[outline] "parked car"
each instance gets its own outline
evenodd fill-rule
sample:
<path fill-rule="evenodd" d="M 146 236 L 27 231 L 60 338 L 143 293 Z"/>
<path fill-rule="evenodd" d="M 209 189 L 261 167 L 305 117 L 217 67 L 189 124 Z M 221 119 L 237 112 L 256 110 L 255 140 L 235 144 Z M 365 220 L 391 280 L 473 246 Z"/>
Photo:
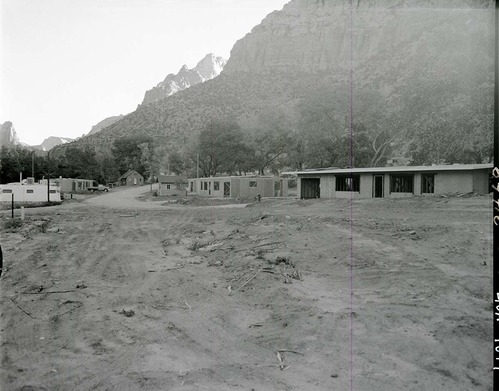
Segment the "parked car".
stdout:
<path fill-rule="evenodd" d="M 98 186 L 88 187 L 87 190 L 90 191 L 94 192 L 97 191 L 103 191 L 107 192 L 109 191 L 109 187 L 99 184 Z"/>

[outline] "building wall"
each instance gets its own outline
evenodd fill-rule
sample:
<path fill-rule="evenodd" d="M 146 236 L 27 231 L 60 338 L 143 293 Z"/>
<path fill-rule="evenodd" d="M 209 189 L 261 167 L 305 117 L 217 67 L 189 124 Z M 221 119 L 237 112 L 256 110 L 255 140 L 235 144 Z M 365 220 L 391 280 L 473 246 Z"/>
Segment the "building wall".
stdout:
<path fill-rule="evenodd" d="M 176 196 L 181 196 L 185 195 L 186 192 L 182 185 L 179 189 L 179 187 L 177 183 L 160 183 L 159 186 L 158 194 L 161 196 L 167 195 Z M 168 190 L 168 186 L 170 187 Z"/>
<path fill-rule="evenodd" d="M 463 193 L 473 192 L 473 171 L 459 172 L 450 172 L 439 172 L 435 174 L 435 194 L 454 193 L 458 192 Z"/>
<path fill-rule="evenodd" d="M 421 189 L 422 183 L 421 173 L 415 173 L 414 178 L 413 190 L 414 190 L 413 194 L 415 195 L 419 195 L 423 194 L 421 193 L 422 187 Z"/>
<path fill-rule="evenodd" d="M 372 198 L 373 196 L 373 174 L 360 174 L 360 187 L 359 198 Z"/>
<path fill-rule="evenodd" d="M 233 198 L 237 198 L 241 197 L 241 186 L 240 179 L 238 178 L 231 178 L 231 197 Z"/>
<path fill-rule="evenodd" d="M 398 173 L 360 173 L 360 185 L 359 192 L 340 191 L 336 191 L 336 180 L 334 174 L 309 174 L 302 174 L 298 176 L 297 185 L 298 197 L 301 197 L 302 179 L 320 179 L 320 198 L 372 198 L 374 192 L 373 188 L 375 175 L 383 175 L 383 198 L 398 198 L 409 197 L 422 194 L 422 172 L 413 173 L 413 192 L 391 192 L 391 177 Z M 480 169 L 482 170 L 464 171 L 444 171 L 434 172 L 434 195 L 448 193 L 466 193 L 474 191 L 479 194 L 488 194 L 489 190 L 489 170 Z"/>
<path fill-rule="evenodd" d="M 8 185 L 0 185 L 0 202 L 5 203 L 12 203 L 12 194 L 14 194 L 14 203 L 27 203 L 46 202 L 48 201 L 47 190 L 47 185 L 42 185 L 38 184 L 30 185 L 6 184 Z M 50 201 L 55 202 L 61 202 L 60 188 L 52 185 L 50 185 Z"/>
<path fill-rule="evenodd" d="M 94 184 L 93 180 L 80 179 L 66 178 L 59 178 L 54 180 L 55 184 L 60 187 L 62 193 L 69 193 L 77 191 L 85 191 L 88 187 L 92 187 Z"/>
<path fill-rule="evenodd" d="M 188 193 L 219 198 L 224 198 L 224 189 L 225 183 L 230 183 L 230 193 L 229 197 L 234 198 L 244 197 L 255 198 L 259 195 L 263 197 L 286 196 L 288 191 L 287 180 L 280 178 L 239 177 L 211 177 L 209 178 L 197 178 L 188 180 Z M 215 182 L 219 182 L 219 188 L 215 191 Z M 256 187 L 250 187 L 250 182 L 256 182 Z M 280 186 L 279 190 L 275 191 L 276 183 Z M 206 191 L 205 189 L 206 182 Z"/>
<path fill-rule="evenodd" d="M 473 191 L 481 195 L 484 195 L 489 194 L 490 190 L 489 183 L 489 177 L 491 173 L 487 170 L 474 170 L 473 173 Z"/>
<path fill-rule="evenodd" d="M 138 186 L 143 185 L 143 178 L 140 174 L 136 173 L 131 173 L 126 179 L 126 186 Z"/>

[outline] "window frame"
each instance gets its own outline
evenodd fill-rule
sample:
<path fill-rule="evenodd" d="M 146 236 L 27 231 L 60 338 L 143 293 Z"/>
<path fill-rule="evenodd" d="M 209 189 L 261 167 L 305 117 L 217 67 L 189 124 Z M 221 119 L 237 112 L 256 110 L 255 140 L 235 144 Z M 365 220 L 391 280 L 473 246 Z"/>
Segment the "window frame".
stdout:
<path fill-rule="evenodd" d="M 414 194 L 414 174 L 406 173 L 398 173 L 396 174 L 390 174 L 390 193 L 410 193 Z"/>
<path fill-rule="evenodd" d="M 345 175 L 336 175 L 335 187 L 335 191 L 352 192 L 360 192 L 360 174 L 356 174 L 352 175 L 349 174 Z"/>

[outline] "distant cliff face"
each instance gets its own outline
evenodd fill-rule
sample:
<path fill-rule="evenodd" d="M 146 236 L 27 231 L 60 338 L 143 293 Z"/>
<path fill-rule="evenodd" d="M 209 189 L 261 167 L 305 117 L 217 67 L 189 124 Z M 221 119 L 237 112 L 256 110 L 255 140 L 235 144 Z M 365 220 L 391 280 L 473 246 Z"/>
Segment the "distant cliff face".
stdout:
<path fill-rule="evenodd" d="M 74 139 L 61 137 L 54 136 L 50 136 L 43 141 L 42 144 L 33 146 L 31 148 L 43 151 L 49 151 L 56 146 L 68 143 L 74 141 Z"/>
<path fill-rule="evenodd" d="M 219 75 L 223 69 L 227 61 L 212 54 L 207 54 L 193 69 L 189 69 L 185 64 L 176 75 L 170 74 L 166 77 L 164 81 L 160 82 L 157 86 L 146 92 L 142 104 L 148 104 L 157 101 L 205 81 L 210 80 Z"/>
<path fill-rule="evenodd" d="M 124 115 L 120 115 L 116 116 L 112 116 L 105 119 L 101 121 L 92 127 L 90 131 L 87 135 L 89 135 L 94 134 L 99 132 L 106 127 L 116 122 L 124 117 Z"/>
<path fill-rule="evenodd" d="M 20 145 L 20 141 L 19 140 L 16 132 L 12 123 L 12 122 L 8 121 L 0 125 L 0 147 L 5 146 L 9 147 L 11 146 Z"/>
<path fill-rule="evenodd" d="M 378 56 L 397 57 L 405 54 L 409 55 L 413 54 L 406 45 L 427 39 L 425 43 L 430 45 L 429 50 L 438 47 L 439 39 L 434 34 L 440 31 L 445 32 L 441 27 L 447 27 L 450 34 L 454 28 L 466 26 L 463 22 L 474 24 L 483 22 L 483 17 L 476 18 L 474 9 L 482 8 L 493 7 L 493 1 L 489 0 L 480 1 L 416 0 L 351 0 L 294 0 L 284 6 L 283 11 L 276 11 L 270 14 L 248 34 L 234 45 L 224 73 L 242 72 L 315 71 L 328 71 L 335 72 L 360 67 Z M 445 42 L 446 36 L 441 42 Z"/>

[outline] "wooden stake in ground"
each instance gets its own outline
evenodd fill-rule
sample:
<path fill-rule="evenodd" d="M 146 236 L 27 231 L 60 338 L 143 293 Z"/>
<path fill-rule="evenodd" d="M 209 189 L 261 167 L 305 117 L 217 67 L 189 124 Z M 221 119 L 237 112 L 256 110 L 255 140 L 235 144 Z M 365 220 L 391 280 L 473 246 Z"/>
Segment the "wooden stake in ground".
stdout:
<path fill-rule="evenodd" d="M 29 312 L 25 311 L 22 307 L 18 305 L 16 301 L 12 298 L 10 298 L 13 303 L 23 312 L 30 317 L 30 318 L 35 319 Z"/>
<path fill-rule="evenodd" d="M 247 281 L 241 286 L 237 289 L 233 291 L 230 292 L 229 295 L 238 291 L 248 284 L 251 281 L 264 269 L 263 268 L 259 269 L 255 275 L 254 275 Z"/>

